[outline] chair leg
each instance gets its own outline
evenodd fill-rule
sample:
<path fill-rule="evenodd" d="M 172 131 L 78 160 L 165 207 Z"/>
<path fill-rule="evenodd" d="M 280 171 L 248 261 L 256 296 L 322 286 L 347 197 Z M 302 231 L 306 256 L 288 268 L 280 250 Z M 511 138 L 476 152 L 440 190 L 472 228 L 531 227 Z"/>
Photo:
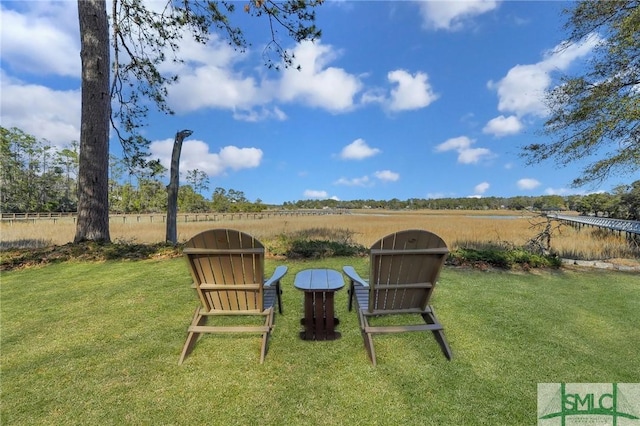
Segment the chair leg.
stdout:
<path fill-rule="evenodd" d="M 439 344 L 442 350 L 442 351 L 448 360 L 452 360 L 453 356 L 452 352 L 448 344 L 443 330 L 438 330 L 433 332 L 435 337 Z"/>
<path fill-rule="evenodd" d="M 365 348 L 367 351 L 368 356 L 374 367 L 375 367 L 377 363 L 372 334 L 366 331 L 369 325 L 367 320 L 364 314 L 359 310 L 359 314 L 361 333 Z"/>
<path fill-rule="evenodd" d="M 271 332 L 273 328 L 274 319 L 275 313 L 273 309 L 274 308 L 270 308 L 265 320 L 265 325 L 268 330 L 263 333 L 263 337 L 261 350 L 260 363 L 263 363 L 267 353 L 268 349 L 268 345 Z"/>
<path fill-rule="evenodd" d="M 350 286 L 348 292 L 348 311 L 350 312 L 352 309 L 354 293 L 355 293 L 354 281 L 352 280 L 350 280 Z"/>
<path fill-rule="evenodd" d="M 265 359 L 268 348 L 269 338 L 269 332 L 264 332 L 263 335 L 260 359 L 260 364 L 263 364 Z"/>
<path fill-rule="evenodd" d="M 197 340 L 201 333 L 190 331 L 189 332 L 179 360 L 178 365 L 181 365 L 186 357 L 190 354 Z M 195 311 L 190 327 L 204 325 L 206 322 L 206 316 L 200 315 L 200 306 Z"/>
<path fill-rule="evenodd" d="M 279 280 L 276 284 L 276 290 L 278 306 L 279 314 L 281 314 L 283 313 L 282 306 L 282 299 L 281 301 L 282 290 L 280 285 L 280 281 Z"/>
<path fill-rule="evenodd" d="M 448 360 L 452 360 L 453 356 L 452 352 L 449 346 L 443 330 L 442 328 L 440 329 L 432 331 L 435 338 L 441 348 L 442 351 Z M 431 307 L 431 312 L 427 312 L 422 314 L 423 318 L 427 324 L 439 324 L 439 323 Z"/>
<path fill-rule="evenodd" d="M 363 331 L 363 335 L 365 346 L 366 350 L 367 348 L 368 355 L 373 366 L 375 367 L 377 364 L 376 356 L 374 347 L 373 342 L 372 334 Z"/>

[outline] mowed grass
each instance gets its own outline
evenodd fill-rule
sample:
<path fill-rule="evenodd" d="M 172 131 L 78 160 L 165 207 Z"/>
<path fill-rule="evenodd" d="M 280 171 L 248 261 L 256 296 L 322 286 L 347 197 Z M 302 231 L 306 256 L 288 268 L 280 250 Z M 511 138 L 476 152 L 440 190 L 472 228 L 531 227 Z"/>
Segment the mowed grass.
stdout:
<path fill-rule="evenodd" d="M 317 261 L 267 261 L 267 273 L 283 262 L 291 268 L 283 281 L 284 315 L 276 315 L 276 325 L 265 364 L 259 364 L 260 336 L 204 335 L 181 367 L 176 365 L 197 300 L 189 285 L 190 277 L 184 259 L 92 263 L 72 262 L 3 273 L 1 285 L 1 423 L 8 425 L 146 425 L 150 424 L 271 425 L 523 425 L 536 423 L 536 388 L 540 382 L 639 382 L 640 298 L 638 274 L 589 270 L 538 271 L 534 273 L 490 272 L 445 268 L 432 301 L 455 355 L 448 362 L 430 333 L 375 336 L 378 366 L 373 369 L 364 350 L 355 312 L 347 312 L 347 288 L 338 291 L 336 305 L 342 338 L 332 342 L 309 342 L 298 339 L 303 295 L 292 286 L 296 271 L 314 267 L 340 268 L 347 263 L 366 275 L 367 259 L 334 258 Z"/>

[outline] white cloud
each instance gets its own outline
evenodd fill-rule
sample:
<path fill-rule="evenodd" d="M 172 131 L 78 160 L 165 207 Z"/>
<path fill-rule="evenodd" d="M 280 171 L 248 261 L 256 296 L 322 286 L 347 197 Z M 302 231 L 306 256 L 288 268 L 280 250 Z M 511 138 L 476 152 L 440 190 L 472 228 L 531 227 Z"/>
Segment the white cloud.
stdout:
<path fill-rule="evenodd" d="M 7 128 L 16 127 L 40 139 L 45 139 L 51 142 L 54 146 L 61 147 L 68 145 L 71 141 L 80 141 L 80 118 L 81 96 L 80 90 L 57 91 L 41 85 L 29 84 L 8 77 L 4 72 L 0 72 L 0 106 L 2 126 Z"/>
<path fill-rule="evenodd" d="M 55 75 L 79 78 L 81 74 L 80 45 L 76 2 L 20 2 L 23 13 L 0 6 L 0 15 L 2 23 L 0 27 L 0 38 L 2 42 L 2 59 L 5 64 L 10 64 L 10 70 L 18 72 L 25 72 L 37 75 Z"/>
<path fill-rule="evenodd" d="M 429 199 L 436 199 L 445 198 L 446 194 L 445 194 L 441 192 L 437 192 L 435 193 L 427 193 L 426 198 Z"/>
<path fill-rule="evenodd" d="M 427 74 L 422 72 L 417 72 L 414 76 L 403 70 L 396 70 L 388 73 L 388 80 L 393 84 L 398 84 L 395 88 L 391 90 L 391 97 L 389 106 L 389 110 L 396 111 L 411 110 L 425 107 L 435 101 L 438 97 L 433 91 L 429 83 Z"/>
<path fill-rule="evenodd" d="M 508 71 L 507 75 L 497 82 L 489 81 L 487 85 L 491 89 L 496 91 L 498 95 L 498 110 L 501 112 L 514 114 L 518 117 L 530 114 L 535 116 L 544 117 L 549 113 L 544 101 L 545 91 L 552 85 L 551 73 L 565 70 L 576 60 L 588 55 L 601 39 L 596 36 L 589 36 L 579 43 L 563 48 L 561 44 L 547 53 L 542 61 L 535 64 L 523 65 L 516 65 Z"/>
<path fill-rule="evenodd" d="M 540 182 L 535 179 L 528 178 L 524 178 L 517 181 L 517 187 L 521 190 L 531 190 L 537 188 L 540 184 Z"/>
<path fill-rule="evenodd" d="M 566 70 L 577 60 L 589 55 L 597 45 L 604 40 L 596 33 L 593 33 L 588 35 L 578 42 L 566 46 L 563 44 L 558 45 L 553 49 L 545 53 L 544 60 L 540 63 L 542 67 L 550 71 L 557 70 Z"/>
<path fill-rule="evenodd" d="M 263 108 L 250 110 L 234 111 L 233 118 L 240 121 L 251 122 L 256 122 L 263 121 L 269 119 L 273 119 L 277 121 L 284 121 L 287 119 L 287 115 L 280 108 L 276 107 L 272 109 L 264 107 Z"/>
<path fill-rule="evenodd" d="M 178 74 L 200 67 L 206 66 L 225 69 L 230 68 L 235 64 L 240 63 L 246 56 L 246 54 L 235 50 L 224 40 L 214 33 L 209 36 L 209 40 L 205 45 L 196 41 L 187 34 L 181 41 L 179 55 L 183 62 L 166 61 L 160 65 L 162 71 L 167 73 Z"/>
<path fill-rule="evenodd" d="M 338 185 L 353 186 L 370 186 L 370 178 L 367 176 L 362 176 L 364 177 L 348 179 L 343 177 L 334 182 L 334 184 Z"/>
<path fill-rule="evenodd" d="M 180 75 L 180 81 L 169 88 L 169 99 L 171 107 L 179 112 L 189 112 L 204 108 L 234 109 L 235 118 L 247 121 L 260 120 L 270 118 L 283 119 L 284 113 L 276 108 L 271 109 L 267 106 L 275 102 L 298 103 L 311 107 L 321 108 L 334 113 L 350 111 L 355 107 L 355 97 L 361 90 L 363 85 L 357 77 L 340 68 L 327 66 L 341 54 L 329 45 L 307 42 L 300 43 L 292 50 L 300 69 L 292 68 L 284 69 L 277 74 L 277 79 L 261 79 L 246 75 L 239 69 L 249 53 L 235 52 L 220 39 L 213 37 L 206 46 L 186 40 L 180 51 L 181 57 L 185 59 L 185 63 L 180 65 L 168 64 L 163 66 L 165 70 Z M 255 107 L 263 107 L 262 113 L 252 111 Z M 266 115 L 264 111 L 274 111 Z"/>
<path fill-rule="evenodd" d="M 216 176 L 225 173 L 227 169 L 238 170 L 249 168 L 255 168 L 259 166 L 261 162 L 263 153 L 262 150 L 255 148 L 240 148 L 233 146 L 228 146 L 224 147 L 217 153 L 213 153 L 209 152 L 210 147 L 205 142 L 198 140 L 186 140 L 183 144 L 180 159 L 180 170 L 183 172 L 197 169 L 204 172 L 209 176 Z M 174 141 L 170 139 L 152 142 L 150 146 L 151 157 L 160 159 L 161 164 L 167 168 L 170 168 L 171 155 Z"/>
<path fill-rule="evenodd" d="M 550 187 L 544 190 L 545 194 L 550 195 L 566 195 L 575 194 L 575 191 L 572 191 L 566 188 L 552 188 Z"/>
<path fill-rule="evenodd" d="M 289 102 L 298 101 L 308 106 L 321 108 L 333 112 L 344 112 L 353 109 L 355 96 L 362 88 L 362 84 L 357 77 L 340 68 L 326 66 L 340 54 L 329 45 L 323 45 L 319 42 L 306 42 L 299 43 L 293 51 L 297 62 L 301 66 L 300 70 L 293 68 L 283 70 L 283 75 L 278 86 L 278 99 Z"/>
<path fill-rule="evenodd" d="M 233 110 L 245 110 L 238 113 L 237 119 L 245 120 L 260 117 L 272 117 L 261 113 L 254 113 L 249 110 L 255 106 L 268 104 L 272 96 L 261 87 L 261 82 L 254 77 L 245 75 L 236 69 L 249 56 L 248 52 L 243 53 L 235 50 L 224 40 L 214 34 L 211 35 L 207 44 L 197 43 L 190 35 L 186 34 L 180 42 L 179 56 L 182 62 L 166 61 L 160 64 L 158 68 L 164 75 L 179 75 L 178 82 L 168 86 L 168 105 L 177 112 L 184 113 L 207 108 L 213 108 Z M 173 53 L 166 51 L 167 57 L 171 57 Z"/>
<path fill-rule="evenodd" d="M 444 152 L 452 150 L 456 150 L 458 151 L 466 149 L 471 145 L 474 141 L 465 136 L 460 137 L 452 138 L 436 146 L 436 152 Z"/>
<path fill-rule="evenodd" d="M 368 187 L 374 186 L 374 182 L 372 182 L 370 176 L 361 176 L 363 177 L 352 178 L 350 179 L 342 177 L 333 183 L 337 185 L 354 186 Z M 381 181 L 394 182 L 400 179 L 400 175 L 398 173 L 387 170 L 377 171 L 373 173 L 373 177 Z"/>
<path fill-rule="evenodd" d="M 544 102 L 544 95 L 545 89 L 549 87 L 551 83 L 551 78 L 547 71 L 538 64 L 533 65 L 517 65 L 509 70 L 506 76 L 497 83 L 489 82 L 488 87 L 497 91 L 499 101 L 498 104 L 498 111 L 503 112 L 514 113 L 519 116 L 530 114 L 538 116 L 543 116 L 547 114 L 547 108 Z"/>
<path fill-rule="evenodd" d="M 360 102 L 362 105 L 375 104 L 383 104 L 387 101 L 386 94 L 386 90 L 381 88 L 369 88 L 362 94 L 360 98 Z"/>
<path fill-rule="evenodd" d="M 465 22 L 474 17 L 490 11 L 498 7 L 499 1 L 491 0 L 468 0 L 466 1 L 423 1 L 419 2 L 421 14 L 424 20 L 423 25 L 427 29 L 460 30 Z"/>
<path fill-rule="evenodd" d="M 460 151 L 459 150 L 458 162 L 464 164 L 475 164 L 479 162 L 483 159 L 492 157 L 492 154 L 490 150 L 485 148 L 470 148 Z"/>
<path fill-rule="evenodd" d="M 518 117 L 514 116 L 505 117 L 503 114 L 493 119 L 488 122 L 483 129 L 483 133 L 490 134 L 499 137 L 515 134 L 519 133 L 523 128 L 522 124 Z"/>
<path fill-rule="evenodd" d="M 340 158 L 347 160 L 361 160 L 375 155 L 381 152 L 381 150 L 377 148 L 370 148 L 367 144 L 363 139 L 359 138 L 343 148 L 340 154 Z"/>
<path fill-rule="evenodd" d="M 265 97 L 254 77 L 244 77 L 230 69 L 213 65 L 206 65 L 186 70 L 181 74 L 179 82 L 169 87 L 169 94 L 168 98 L 170 106 L 177 112 L 184 113 L 205 108 L 236 109 L 249 109 L 257 105 L 268 103 L 269 99 Z"/>
<path fill-rule="evenodd" d="M 382 181 L 386 181 L 393 182 L 399 180 L 400 176 L 398 173 L 390 171 L 391 170 L 384 170 L 380 171 L 376 171 L 374 174 L 375 177 Z"/>
<path fill-rule="evenodd" d="M 483 182 L 475 186 L 474 191 L 475 194 L 483 194 L 490 188 L 490 184 L 487 182 Z"/>
<path fill-rule="evenodd" d="M 180 75 L 180 81 L 169 88 L 169 101 L 172 108 L 182 113 L 205 108 L 234 109 L 234 118 L 247 121 L 256 121 L 270 118 L 283 119 L 284 114 L 264 114 L 269 110 L 268 105 L 276 102 L 301 104 L 309 107 L 320 108 L 333 113 L 341 113 L 353 110 L 357 105 L 384 104 L 391 111 L 411 110 L 426 107 L 438 98 L 428 81 L 428 74 L 419 71 L 413 75 L 403 70 L 390 71 L 387 76 L 389 82 L 394 86 L 386 98 L 386 88 L 369 88 L 357 98 L 364 88 L 361 77 L 348 73 L 345 69 L 328 66 L 342 54 L 331 45 L 324 45 L 320 42 L 302 42 L 292 51 L 301 69 L 293 68 L 283 69 L 276 79 L 259 79 L 239 71 L 246 54 L 235 52 L 218 39 L 214 37 L 206 47 L 187 41 L 180 52 L 186 63 L 177 65 L 164 65 L 164 69 Z M 262 112 L 252 111 L 259 106 L 263 108 Z"/>
<path fill-rule="evenodd" d="M 471 145 L 476 142 L 465 136 L 452 138 L 436 146 L 435 151 L 440 152 L 454 151 L 458 152 L 458 162 L 464 164 L 475 164 L 484 159 L 491 159 L 494 155 L 489 149 L 483 148 L 471 148 Z"/>
<path fill-rule="evenodd" d="M 257 148 L 240 148 L 233 146 L 226 146 L 221 149 L 219 154 L 222 163 L 234 170 L 238 170 L 246 168 L 254 168 L 259 166 L 262 159 L 263 151 Z"/>
<path fill-rule="evenodd" d="M 328 66 L 340 56 L 341 52 L 330 45 L 324 45 L 320 42 L 302 42 L 292 51 L 301 69 L 293 68 L 283 69 L 276 79 L 259 79 L 244 74 L 237 70 L 245 56 L 231 49 L 215 37 L 206 47 L 187 41 L 180 54 L 186 60 L 184 65 L 165 65 L 165 69 L 180 75 L 180 81 L 169 88 L 170 105 L 178 112 L 187 112 L 205 108 L 233 109 L 236 119 L 255 121 L 270 118 L 282 119 L 283 115 L 263 114 L 267 105 L 277 102 L 302 104 L 309 107 L 320 108 L 336 114 L 351 111 L 359 104 L 385 104 L 390 111 L 411 110 L 426 107 L 438 98 L 428 81 L 428 75 L 422 71 L 412 74 L 402 69 L 388 72 L 387 79 L 393 86 L 387 99 L 384 88 L 369 88 L 357 98 L 364 88 L 361 77 L 349 73 L 341 68 Z M 256 107 L 263 107 L 263 113 L 253 112 Z"/>
<path fill-rule="evenodd" d="M 328 193 L 326 191 L 322 190 L 312 190 L 308 189 L 303 192 L 304 197 L 311 198 L 323 198 L 323 199 L 328 197 Z"/>

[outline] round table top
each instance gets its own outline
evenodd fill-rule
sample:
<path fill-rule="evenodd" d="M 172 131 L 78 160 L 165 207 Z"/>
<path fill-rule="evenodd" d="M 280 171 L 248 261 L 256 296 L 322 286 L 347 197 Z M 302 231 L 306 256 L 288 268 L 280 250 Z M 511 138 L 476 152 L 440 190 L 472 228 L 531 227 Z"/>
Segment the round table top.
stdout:
<path fill-rule="evenodd" d="M 294 284 L 297 289 L 308 291 L 327 291 L 338 290 L 344 286 L 344 280 L 342 274 L 338 271 L 330 269 L 309 269 L 298 272 L 295 277 Z"/>

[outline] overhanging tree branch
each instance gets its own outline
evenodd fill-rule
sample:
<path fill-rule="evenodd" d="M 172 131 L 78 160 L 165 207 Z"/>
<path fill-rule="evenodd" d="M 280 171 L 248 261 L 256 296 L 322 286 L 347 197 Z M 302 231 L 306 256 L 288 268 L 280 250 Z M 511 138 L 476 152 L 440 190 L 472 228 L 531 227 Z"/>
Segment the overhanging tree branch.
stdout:
<path fill-rule="evenodd" d="M 570 15 L 566 27 L 571 29 L 569 40 L 564 44 L 564 48 L 598 32 L 599 39 L 584 75 L 563 78 L 558 86 L 547 92 L 546 98 L 550 113 L 542 135 L 556 140 L 545 143 L 535 143 L 524 146 L 522 154 L 529 165 L 553 158 L 560 164 L 564 165 L 576 161 L 591 161 L 573 182 L 573 186 L 581 186 L 591 183 L 597 184 L 614 175 L 626 176 L 640 169 L 640 135 L 637 129 L 640 122 L 640 91 L 638 87 L 640 76 L 640 0 L 606 1 L 583 0 L 575 3 L 572 9 L 565 10 Z"/>

